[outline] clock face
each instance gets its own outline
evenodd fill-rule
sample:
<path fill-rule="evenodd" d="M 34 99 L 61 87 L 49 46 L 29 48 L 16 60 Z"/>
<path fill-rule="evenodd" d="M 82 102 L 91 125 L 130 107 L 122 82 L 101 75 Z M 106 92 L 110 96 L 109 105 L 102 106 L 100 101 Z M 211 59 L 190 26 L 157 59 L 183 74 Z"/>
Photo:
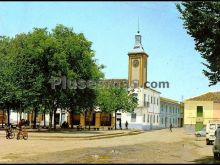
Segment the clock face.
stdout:
<path fill-rule="evenodd" d="M 133 63 L 133 67 L 138 67 L 139 65 L 139 60 L 134 60 Z"/>

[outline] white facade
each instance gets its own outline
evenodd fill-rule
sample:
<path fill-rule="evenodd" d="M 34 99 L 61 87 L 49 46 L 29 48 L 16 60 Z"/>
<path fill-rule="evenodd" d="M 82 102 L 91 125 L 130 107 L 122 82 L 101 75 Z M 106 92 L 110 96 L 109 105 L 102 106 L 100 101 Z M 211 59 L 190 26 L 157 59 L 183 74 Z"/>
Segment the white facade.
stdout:
<path fill-rule="evenodd" d="M 165 101 L 161 99 L 160 108 L 160 124 L 162 128 L 168 128 L 171 123 L 173 127 L 181 127 L 181 121 L 182 121 L 181 119 L 183 118 L 181 114 L 180 105 L 178 102 L 173 102 Z"/>
<path fill-rule="evenodd" d="M 126 128 L 125 127 L 126 120 L 128 123 L 128 128 L 131 129 L 139 129 L 144 130 L 159 129 L 160 127 L 160 115 L 159 117 L 160 111 L 160 94 L 159 92 L 149 88 L 143 89 L 145 88 L 137 88 L 133 93 L 136 98 L 137 96 L 138 102 L 138 107 L 134 109 L 134 112 L 132 113 L 122 113 L 121 117 L 122 127 L 122 128 Z"/>

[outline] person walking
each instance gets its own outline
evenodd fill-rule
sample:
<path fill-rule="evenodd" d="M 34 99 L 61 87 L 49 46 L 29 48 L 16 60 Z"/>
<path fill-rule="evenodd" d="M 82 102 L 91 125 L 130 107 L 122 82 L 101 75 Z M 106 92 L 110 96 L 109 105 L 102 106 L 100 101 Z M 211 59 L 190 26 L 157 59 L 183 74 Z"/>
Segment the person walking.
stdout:
<path fill-rule="evenodd" d="M 119 122 L 119 127 L 122 131 L 121 119 Z"/>
<path fill-rule="evenodd" d="M 128 128 L 128 122 L 126 120 L 125 126 L 127 130 Z"/>
<path fill-rule="evenodd" d="M 170 125 L 170 132 L 172 132 L 172 122 Z"/>

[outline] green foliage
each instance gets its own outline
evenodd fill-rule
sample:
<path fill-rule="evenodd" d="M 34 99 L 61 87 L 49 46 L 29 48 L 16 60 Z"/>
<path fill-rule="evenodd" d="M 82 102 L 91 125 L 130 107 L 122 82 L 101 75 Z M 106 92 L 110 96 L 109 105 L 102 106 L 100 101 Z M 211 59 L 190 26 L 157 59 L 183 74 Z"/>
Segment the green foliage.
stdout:
<path fill-rule="evenodd" d="M 181 14 L 181 18 L 184 22 L 184 27 L 189 35 L 194 38 L 195 44 L 195 48 L 208 63 L 202 63 L 208 68 L 205 70 L 203 70 L 204 75 L 207 76 L 210 82 L 210 86 L 217 84 L 220 80 L 220 2 L 216 1 L 194 1 L 196 2 L 191 1 L 187 1 L 176 5 L 178 10 Z"/>
<path fill-rule="evenodd" d="M 55 90 L 51 88 L 51 83 L 50 79 L 53 77 L 60 77 L 64 76 L 69 79 L 98 80 L 104 77 L 104 75 L 101 71 L 103 66 L 97 64 L 94 58 L 95 54 L 93 50 L 91 49 L 92 43 L 86 39 L 82 33 L 78 34 L 74 32 L 72 28 L 69 28 L 62 25 L 57 25 L 51 32 L 46 29 L 48 28 L 34 28 L 32 32 L 17 34 L 14 38 L 6 37 L 0 37 L 0 88 L 1 102 L 5 105 L 10 105 L 10 108 L 28 111 L 31 109 L 40 110 L 41 112 L 45 111 L 54 112 L 58 107 L 62 108 L 66 108 L 71 111 L 76 110 L 81 110 L 92 107 L 94 106 L 96 99 L 96 90 L 87 88 L 85 89 L 62 89 L 61 85 L 57 86 Z"/>
<path fill-rule="evenodd" d="M 107 112 L 112 112 L 116 111 L 121 110 L 124 112 L 132 112 L 137 106 L 137 101 L 132 95 L 128 95 L 128 93 L 126 89 L 122 87 L 110 86 L 102 86 L 97 89 L 98 94 L 97 101 L 98 105 L 102 111 Z"/>

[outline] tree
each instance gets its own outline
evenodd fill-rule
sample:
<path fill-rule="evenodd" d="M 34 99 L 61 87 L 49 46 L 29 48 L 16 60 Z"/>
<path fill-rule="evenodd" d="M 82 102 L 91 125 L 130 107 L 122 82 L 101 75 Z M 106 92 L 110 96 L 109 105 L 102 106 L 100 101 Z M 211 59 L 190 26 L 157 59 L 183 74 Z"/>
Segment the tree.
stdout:
<path fill-rule="evenodd" d="M 194 1 L 196 2 L 191 1 L 187 1 L 176 5 L 178 10 L 181 14 L 181 18 L 184 22 L 184 27 L 189 35 L 194 38 L 195 44 L 195 48 L 201 55 L 205 59 L 207 63 L 202 63 L 208 68 L 205 70 L 203 70 L 204 75 L 208 78 L 210 82 L 209 86 L 217 84 L 220 80 L 220 2 L 216 1 Z"/>
<path fill-rule="evenodd" d="M 91 48 L 92 42 L 88 41 L 82 33 L 77 34 L 73 32 L 73 28 L 68 28 L 62 25 L 58 25 L 55 29 L 52 30 L 54 38 L 58 41 L 60 50 L 62 51 L 62 55 L 66 55 L 65 56 L 66 67 L 63 67 L 65 71 L 65 76 L 74 83 L 74 80 L 76 84 L 72 83 L 71 88 L 67 88 L 66 90 L 62 90 L 62 94 L 59 102 L 61 103 L 62 108 L 66 108 L 70 114 L 71 118 L 71 128 L 73 128 L 73 124 L 72 122 L 74 112 L 78 113 L 83 112 L 88 109 L 93 109 L 95 103 L 96 97 L 96 93 L 95 89 L 89 88 L 84 88 L 85 82 L 92 81 L 97 81 L 105 76 L 101 71 L 105 67 L 102 65 L 98 65 L 96 59 L 94 59 L 95 53 Z M 80 83 L 80 79 L 81 80 L 86 81 Z"/>
<path fill-rule="evenodd" d="M 116 117 L 117 111 L 121 110 L 123 112 L 131 112 L 138 106 L 136 98 L 133 97 L 133 95 L 129 95 L 127 89 L 123 87 L 119 86 L 109 85 L 102 85 L 104 86 L 99 86 L 99 88 L 97 88 L 98 95 L 97 100 L 97 105 L 101 110 L 101 111 L 110 113 L 114 112 L 115 114 L 115 130 L 116 128 Z"/>
<path fill-rule="evenodd" d="M 12 64 L 13 60 L 11 59 L 10 52 L 11 44 L 11 40 L 9 37 L 1 36 L 0 39 L 0 94 L 1 98 L 0 103 L 1 101 L 1 108 L 8 110 L 7 111 L 7 118 L 8 116 L 7 122 L 9 125 L 10 121 L 10 110 L 15 108 L 17 104 L 16 103 L 17 87 L 17 83 L 15 80 L 14 71 L 15 73 L 16 68 Z"/>
<path fill-rule="evenodd" d="M 62 25 L 58 25 L 50 32 L 45 28 L 34 28 L 32 32 L 17 34 L 14 38 L 4 37 L 0 39 L 0 62 L 0 93 L 3 97 L 0 100 L 5 107 L 12 107 L 19 112 L 29 112 L 31 107 L 34 113 L 34 128 L 36 128 L 36 118 L 39 112 L 49 112 L 50 116 L 50 128 L 52 128 L 52 117 L 54 114 L 54 128 L 56 128 L 55 115 L 58 108 L 65 108 L 73 111 L 77 109 L 83 110 L 93 106 L 96 98 L 95 91 L 94 89 L 87 88 L 83 89 L 75 88 L 68 88 L 64 89 L 63 85 L 57 85 L 54 90 L 51 86 L 51 79 L 54 77 L 58 78 L 65 77 L 68 79 L 78 80 L 82 79 L 86 81 L 88 80 L 97 81 L 105 75 L 101 72 L 102 65 L 98 65 L 94 58 L 95 52 L 91 49 L 92 43 L 86 39 L 82 33 L 78 34 L 74 32 L 72 28 L 69 28 Z"/>

